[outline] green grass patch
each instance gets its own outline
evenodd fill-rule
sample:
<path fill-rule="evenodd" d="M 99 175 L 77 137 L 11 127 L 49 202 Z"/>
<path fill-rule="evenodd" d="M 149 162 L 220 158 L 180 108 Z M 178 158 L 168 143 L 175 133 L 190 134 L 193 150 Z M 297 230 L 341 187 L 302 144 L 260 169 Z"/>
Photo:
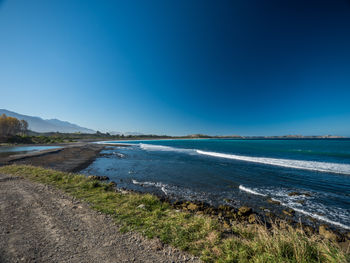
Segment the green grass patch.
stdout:
<path fill-rule="evenodd" d="M 5 142 L 11 145 L 14 144 L 46 144 L 67 143 L 76 141 L 71 137 L 69 136 L 59 135 L 52 135 L 48 136 L 42 135 L 35 136 L 25 135 L 15 135 L 6 139 Z"/>
<path fill-rule="evenodd" d="M 232 227 L 234 235 L 225 238 L 223 227 L 217 219 L 206 215 L 198 215 L 187 212 L 174 210 L 169 204 L 162 202 L 156 197 L 150 194 L 126 193 L 114 192 L 110 184 L 88 179 L 83 175 L 61 172 L 53 170 L 23 165 L 0 166 L 0 173 L 20 176 L 38 182 L 52 185 L 90 204 L 92 208 L 112 216 L 123 231 L 135 231 L 140 232 L 145 236 L 151 238 L 157 237 L 163 242 L 174 246 L 200 257 L 204 262 L 328 262 L 350 262 L 349 254 L 342 251 L 337 244 L 321 239 L 318 235 L 308 236 L 299 229 L 295 229 L 291 227 L 281 228 L 276 226 L 269 230 L 262 226 L 237 223 Z"/>

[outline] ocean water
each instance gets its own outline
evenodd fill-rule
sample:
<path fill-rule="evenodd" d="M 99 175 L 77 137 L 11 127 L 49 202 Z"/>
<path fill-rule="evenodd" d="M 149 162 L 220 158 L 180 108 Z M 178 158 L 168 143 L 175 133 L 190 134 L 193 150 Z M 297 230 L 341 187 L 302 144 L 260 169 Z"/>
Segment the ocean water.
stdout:
<path fill-rule="evenodd" d="M 341 229 L 350 229 L 350 140 L 258 140 L 194 139 L 188 140 L 121 141 L 124 145 L 128 143 L 129 147 L 118 147 L 113 145 L 121 142 L 109 142 L 109 146 L 103 151 L 103 155 L 82 172 L 89 174 L 107 175 L 121 187 L 146 192 L 151 192 L 165 195 L 172 199 L 185 199 L 205 201 L 213 205 L 226 204 L 238 207 L 242 205 L 247 205 L 262 213 L 268 211 L 277 212 L 284 208 L 293 208 L 296 212 L 294 220 L 300 219 L 311 224 L 315 223 L 313 219 L 330 224 Z M 282 205 L 274 205 L 267 202 L 269 198 L 280 201 Z M 299 192 L 298 196 L 288 196 L 292 192 Z"/>

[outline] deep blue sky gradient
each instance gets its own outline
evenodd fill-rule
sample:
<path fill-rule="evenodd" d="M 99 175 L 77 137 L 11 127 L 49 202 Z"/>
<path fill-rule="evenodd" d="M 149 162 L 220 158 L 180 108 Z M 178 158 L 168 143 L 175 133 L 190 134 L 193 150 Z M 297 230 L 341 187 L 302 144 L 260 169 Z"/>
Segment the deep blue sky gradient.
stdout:
<path fill-rule="evenodd" d="M 302 134 L 308 135 L 331 134 L 350 136 L 350 0 L 308 1 L 295 0 L 287 1 L 202 1 L 115 1 L 63 0 L 58 1 L 34 0 L 7 0 L 0 2 L 0 107 L 20 113 L 48 118 L 59 118 L 101 131 L 136 131 L 148 133 L 180 135 L 193 133 L 220 134 L 261 135 Z"/>

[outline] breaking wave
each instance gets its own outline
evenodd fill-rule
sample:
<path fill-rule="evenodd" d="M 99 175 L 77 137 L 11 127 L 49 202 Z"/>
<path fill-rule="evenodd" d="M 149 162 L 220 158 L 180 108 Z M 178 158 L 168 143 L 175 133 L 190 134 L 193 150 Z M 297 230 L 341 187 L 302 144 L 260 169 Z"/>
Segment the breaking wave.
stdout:
<path fill-rule="evenodd" d="M 112 145 L 117 146 L 132 146 L 136 144 L 130 143 L 129 143 L 121 141 L 116 142 L 110 141 L 99 141 L 97 142 L 92 142 L 95 144 L 109 145 L 114 146 Z"/>
<path fill-rule="evenodd" d="M 279 166 L 290 168 L 309 170 L 334 173 L 346 174 L 350 175 L 350 164 L 333 163 L 313 161 L 305 161 L 289 159 L 283 159 L 260 157 L 245 156 L 230 154 L 213 152 L 209 152 L 200 150 L 195 150 L 199 154 L 204 155 L 221 158 L 231 159 L 244 161 Z"/>
<path fill-rule="evenodd" d="M 283 194 L 289 199 L 292 199 L 289 201 L 283 201 L 279 199 L 273 198 L 272 199 L 272 200 L 280 202 L 280 205 L 290 208 L 291 208 L 297 212 L 311 217 L 328 223 L 345 229 L 350 229 L 350 226 L 334 221 L 322 215 L 317 214 L 295 207 L 299 204 L 293 202 L 293 197 L 288 197 L 287 194 Z M 250 194 L 258 195 L 267 197 L 269 195 L 258 192 L 256 189 L 252 189 L 241 185 L 240 184 L 239 189 Z M 281 196 L 282 197 L 281 193 L 277 192 L 277 195 Z"/>
<path fill-rule="evenodd" d="M 350 175 L 350 164 L 335 163 L 314 161 L 299 160 L 289 159 L 284 159 L 264 157 L 260 157 L 248 156 L 206 151 L 195 149 L 191 149 L 177 148 L 168 146 L 147 144 L 140 143 L 139 146 L 141 149 L 149 151 L 168 151 L 184 153 L 193 154 L 197 154 L 220 158 L 230 159 L 235 160 L 258 163 L 289 168 L 308 170 L 333 173 L 344 174 Z"/>
<path fill-rule="evenodd" d="M 193 153 L 194 151 L 190 149 L 178 148 L 167 146 L 158 145 L 146 144 L 140 143 L 139 145 L 141 149 L 151 151 L 169 151 L 174 152 L 189 153 Z"/>
<path fill-rule="evenodd" d="M 133 179 L 132 182 L 132 183 L 136 185 L 147 186 L 151 186 L 155 187 L 160 188 L 162 192 L 166 195 L 168 195 L 168 193 L 166 187 L 168 185 L 164 184 L 163 184 L 159 182 L 146 182 L 148 181 L 144 182 L 140 182 Z"/>
<path fill-rule="evenodd" d="M 158 182 L 148 182 L 150 181 L 141 182 L 133 179 L 132 182 L 133 184 L 138 185 L 145 187 L 155 187 L 159 189 L 166 195 L 170 197 L 175 197 L 177 201 L 178 200 L 201 200 L 205 201 L 210 204 L 213 204 L 212 200 L 215 200 L 215 198 L 210 198 L 210 194 L 209 194 L 205 192 L 196 191 L 192 189 L 184 187 L 174 186 L 176 185 L 170 185 Z"/>
<path fill-rule="evenodd" d="M 262 196 L 267 196 L 264 194 L 258 193 L 258 192 L 251 189 L 243 186 L 241 184 L 239 187 L 240 190 L 247 192 L 251 194 Z"/>
<path fill-rule="evenodd" d="M 349 230 L 350 228 L 350 226 L 345 225 L 335 221 L 329 219 L 323 216 L 311 213 L 304 210 L 298 208 L 292 207 L 293 211 L 294 209 L 295 211 L 311 217 L 317 219 L 321 221 L 327 222 L 327 223 L 335 225 Z M 281 205 L 289 207 L 288 205 L 282 202 L 281 201 Z"/>

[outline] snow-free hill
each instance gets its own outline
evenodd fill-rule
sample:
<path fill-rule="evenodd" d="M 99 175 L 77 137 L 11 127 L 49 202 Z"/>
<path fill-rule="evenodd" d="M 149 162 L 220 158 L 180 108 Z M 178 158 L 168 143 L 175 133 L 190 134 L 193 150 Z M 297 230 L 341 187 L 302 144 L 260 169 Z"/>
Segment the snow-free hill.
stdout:
<path fill-rule="evenodd" d="M 86 133 L 95 133 L 95 131 L 87 128 L 81 127 L 75 124 L 70 123 L 66 121 L 62 121 L 57 119 L 52 119 L 46 120 L 39 117 L 30 116 L 26 115 L 19 114 L 15 112 L 9 111 L 4 109 L 0 109 L 0 115 L 5 114 L 8 116 L 14 117 L 20 120 L 24 120 L 28 122 L 29 127 L 29 131 L 30 130 L 37 132 L 50 132 L 73 133 L 77 132 Z"/>

